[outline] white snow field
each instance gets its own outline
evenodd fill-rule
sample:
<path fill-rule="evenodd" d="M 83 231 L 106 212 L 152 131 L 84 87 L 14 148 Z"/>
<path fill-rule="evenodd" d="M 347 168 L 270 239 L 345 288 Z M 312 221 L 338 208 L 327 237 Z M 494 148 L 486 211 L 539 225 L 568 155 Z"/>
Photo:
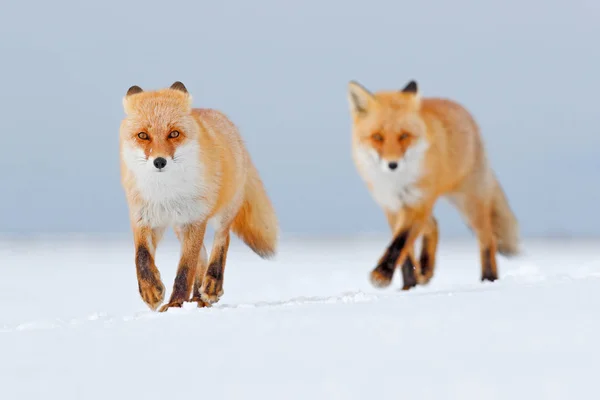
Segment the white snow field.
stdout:
<path fill-rule="evenodd" d="M 599 399 L 600 391 L 600 241 L 524 240 L 522 257 L 512 259 L 499 258 L 500 281 L 481 284 L 478 250 L 475 239 L 455 241 L 441 237 L 436 274 L 429 286 L 402 293 L 398 274 L 391 288 L 381 290 L 371 287 L 367 277 L 386 244 L 387 238 L 359 237 L 351 240 L 283 240 L 278 259 L 265 262 L 238 241 L 233 240 L 225 275 L 225 294 L 215 308 L 197 309 L 190 304 L 163 314 L 149 311 L 138 295 L 131 239 L 0 240 L 0 399 L 310 399 Z M 159 245 L 157 263 L 170 294 L 179 252 L 177 243 L 171 239 Z"/>

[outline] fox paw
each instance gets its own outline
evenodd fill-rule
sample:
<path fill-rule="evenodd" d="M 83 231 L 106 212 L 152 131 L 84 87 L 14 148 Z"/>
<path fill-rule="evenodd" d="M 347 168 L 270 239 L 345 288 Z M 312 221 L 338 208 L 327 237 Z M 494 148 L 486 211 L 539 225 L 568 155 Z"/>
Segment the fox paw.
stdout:
<path fill-rule="evenodd" d="M 196 296 L 194 296 L 190 301 L 190 302 L 194 302 L 197 304 L 198 308 L 204 308 L 209 307 L 212 305 L 209 303 L 204 301 L 200 295 Z"/>
<path fill-rule="evenodd" d="M 143 300 L 151 309 L 155 311 L 158 307 L 164 300 L 165 290 L 164 286 L 160 280 L 153 280 L 142 280 L 138 282 L 139 292 Z"/>
<path fill-rule="evenodd" d="M 391 284 L 393 276 L 394 271 L 392 270 L 383 269 L 378 267 L 373 270 L 370 275 L 370 281 L 372 285 L 378 288 L 383 288 L 387 287 Z"/>
<path fill-rule="evenodd" d="M 420 285 L 427 285 L 431 279 L 432 277 L 431 275 L 417 274 L 416 276 L 417 284 Z"/>
<path fill-rule="evenodd" d="M 484 281 L 488 281 L 493 282 L 497 280 L 498 278 L 497 274 L 490 271 L 487 271 L 482 274 L 481 279 L 482 283 Z"/>
<path fill-rule="evenodd" d="M 206 303 L 211 305 L 217 302 L 224 293 L 222 286 L 223 284 L 222 278 L 221 280 L 209 275 L 206 275 L 203 282 L 202 286 L 200 290 L 200 298 Z"/>
<path fill-rule="evenodd" d="M 174 301 L 166 304 L 161 307 L 160 306 L 159 312 L 165 312 L 170 308 L 181 308 L 183 304 L 183 302 L 181 301 Z"/>

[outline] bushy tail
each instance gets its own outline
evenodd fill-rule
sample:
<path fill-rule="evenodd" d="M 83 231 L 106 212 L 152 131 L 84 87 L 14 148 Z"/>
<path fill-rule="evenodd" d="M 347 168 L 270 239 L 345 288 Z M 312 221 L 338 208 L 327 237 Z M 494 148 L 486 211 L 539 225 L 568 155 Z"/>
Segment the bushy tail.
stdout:
<path fill-rule="evenodd" d="M 248 173 L 245 189 L 245 197 L 241 208 L 234 220 L 232 226 L 232 231 L 257 254 L 263 258 L 270 258 L 275 255 L 277 246 L 279 230 L 277 218 L 274 209 L 256 169 L 250 162 L 250 169 Z"/>
<path fill-rule="evenodd" d="M 519 253 L 519 229 L 518 222 L 508 203 L 506 196 L 499 182 L 496 179 L 496 186 L 494 190 L 492 206 L 492 226 L 497 245 L 497 251 L 504 256 L 512 256 Z"/>

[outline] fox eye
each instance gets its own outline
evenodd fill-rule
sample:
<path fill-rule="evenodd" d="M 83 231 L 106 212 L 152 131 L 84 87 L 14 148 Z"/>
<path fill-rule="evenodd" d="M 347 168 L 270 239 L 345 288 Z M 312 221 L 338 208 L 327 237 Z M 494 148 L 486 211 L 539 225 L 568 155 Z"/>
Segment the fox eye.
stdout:
<path fill-rule="evenodd" d="M 381 134 L 377 133 L 376 133 L 372 135 L 372 138 L 374 141 L 381 142 L 383 141 L 383 136 Z"/>
<path fill-rule="evenodd" d="M 176 138 L 181 134 L 178 131 L 174 130 L 175 131 L 171 131 L 169 135 L 169 138 Z"/>
<path fill-rule="evenodd" d="M 139 132 L 137 136 L 141 139 L 144 140 L 148 140 L 148 136 L 147 133 L 143 132 Z"/>
<path fill-rule="evenodd" d="M 408 138 L 409 138 L 410 134 L 405 132 L 404 131 L 401 135 L 400 133 L 399 140 L 404 140 Z"/>

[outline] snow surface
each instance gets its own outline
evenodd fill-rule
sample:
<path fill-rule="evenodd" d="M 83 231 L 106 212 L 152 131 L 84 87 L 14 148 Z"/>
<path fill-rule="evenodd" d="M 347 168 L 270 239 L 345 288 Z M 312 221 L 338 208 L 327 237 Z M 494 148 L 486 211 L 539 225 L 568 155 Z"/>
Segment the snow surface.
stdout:
<path fill-rule="evenodd" d="M 218 305 L 210 309 L 197 309 L 191 305 L 162 314 L 149 311 L 138 296 L 131 239 L 0 240 L 0 399 L 254 399 L 599 399 L 600 393 L 596 380 L 600 372 L 600 241 L 538 240 L 524 242 L 525 255 L 514 259 L 499 258 L 500 280 L 494 283 L 480 283 L 477 245 L 474 239 L 457 242 L 441 238 L 436 275 L 428 286 L 402 293 L 398 274 L 391 288 L 380 290 L 370 286 L 367 276 L 386 244 L 386 238 L 357 238 L 350 240 L 286 240 L 275 261 L 264 261 L 236 241 L 232 242 L 225 277 L 225 294 Z M 159 246 L 157 261 L 169 296 L 179 253 L 176 241 L 168 241 Z"/>

